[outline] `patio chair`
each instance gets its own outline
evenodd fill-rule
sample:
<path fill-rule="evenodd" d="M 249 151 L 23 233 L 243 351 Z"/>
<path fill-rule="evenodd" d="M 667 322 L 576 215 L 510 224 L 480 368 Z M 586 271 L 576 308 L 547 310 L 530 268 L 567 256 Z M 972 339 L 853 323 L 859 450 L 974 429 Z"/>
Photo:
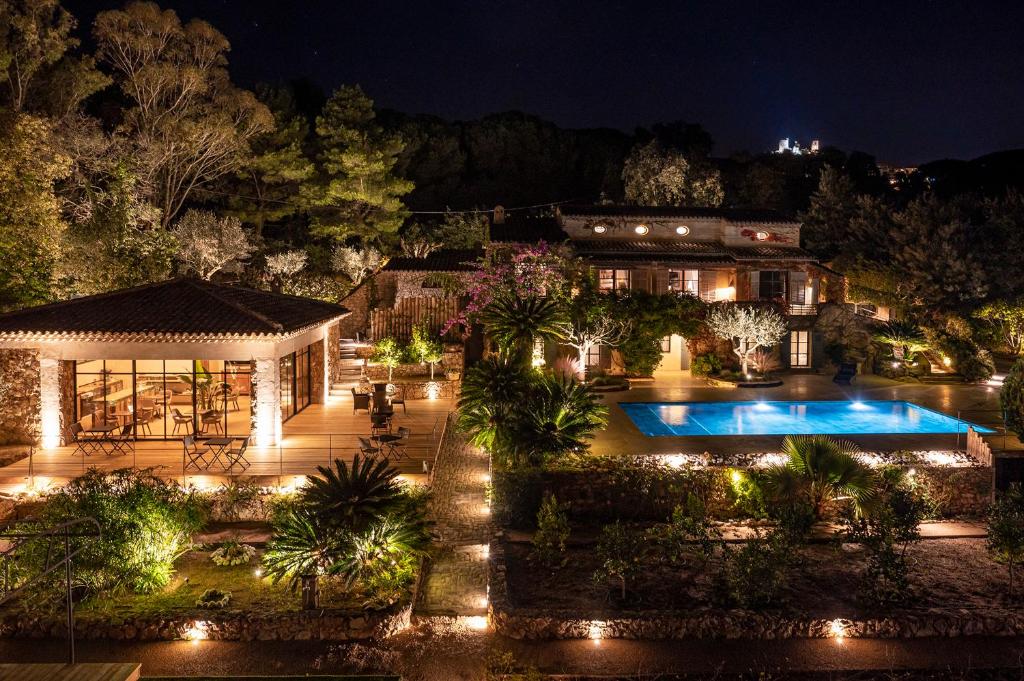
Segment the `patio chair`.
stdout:
<path fill-rule="evenodd" d="M 382 433 L 391 433 L 391 418 L 390 414 L 375 413 L 371 415 L 371 435 L 376 435 Z"/>
<path fill-rule="evenodd" d="M 351 390 L 353 398 L 353 414 L 357 413 L 358 410 L 365 410 L 369 415 L 370 411 L 370 395 L 365 393 L 357 393 L 353 387 Z"/>
<path fill-rule="evenodd" d="M 217 410 L 209 410 L 201 414 L 201 423 L 200 432 L 204 434 L 208 432 L 210 426 L 213 426 L 219 435 L 221 432 L 221 413 Z"/>
<path fill-rule="evenodd" d="M 122 427 L 120 432 L 111 435 L 107 441 L 109 448 L 108 454 L 112 455 L 115 454 L 125 455 L 131 452 L 133 445 L 133 437 L 134 423 L 129 423 Z"/>
<path fill-rule="evenodd" d="M 229 472 L 236 464 L 246 467 L 251 465 L 244 455 L 249 445 L 250 438 L 246 436 L 239 441 L 239 446 L 231 448 L 224 453 L 228 461 L 228 468 Z"/>
<path fill-rule="evenodd" d="M 196 443 L 196 439 L 194 435 L 187 435 L 182 439 L 183 447 L 183 470 L 193 466 L 197 470 L 204 470 L 210 465 L 205 457 L 210 453 L 208 449 L 198 447 Z"/>
<path fill-rule="evenodd" d="M 83 426 L 78 421 L 70 425 L 68 429 L 68 437 L 69 443 L 74 443 L 75 447 L 73 454 L 81 454 L 84 456 L 89 456 L 95 451 L 96 445 L 95 439 L 90 437 L 86 434 Z"/>
<path fill-rule="evenodd" d="M 178 433 L 179 427 L 184 426 L 186 434 L 191 433 L 193 428 L 193 420 L 191 416 L 186 416 L 181 413 L 179 409 L 173 408 L 171 411 L 174 424 L 172 431 L 172 435 Z"/>
<path fill-rule="evenodd" d="M 379 447 L 373 445 L 367 438 L 359 437 L 358 439 L 360 443 L 360 453 L 366 456 L 377 456 L 381 451 Z"/>
<path fill-rule="evenodd" d="M 400 460 L 407 456 L 405 449 L 411 435 L 411 430 L 407 427 L 402 426 L 397 429 L 398 439 L 388 442 L 386 445 L 388 449 L 388 459 Z"/>
<path fill-rule="evenodd" d="M 845 362 L 840 364 L 837 372 L 833 378 L 833 382 L 844 385 L 850 385 L 857 372 L 857 367 L 855 363 L 847 363 Z"/>
<path fill-rule="evenodd" d="M 400 404 L 403 409 L 403 414 L 407 414 L 404 390 L 401 392 L 396 392 L 396 394 L 392 396 L 390 400 L 390 405 L 394 411 L 395 406 Z"/>

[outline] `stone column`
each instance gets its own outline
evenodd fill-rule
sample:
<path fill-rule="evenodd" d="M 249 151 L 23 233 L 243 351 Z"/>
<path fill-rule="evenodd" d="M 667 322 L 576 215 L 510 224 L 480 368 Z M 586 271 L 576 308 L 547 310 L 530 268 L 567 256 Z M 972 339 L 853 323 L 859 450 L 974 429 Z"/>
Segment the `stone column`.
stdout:
<path fill-rule="evenodd" d="M 280 370 L 279 359 L 275 358 L 255 358 L 252 379 L 255 404 L 251 432 L 252 439 L 256 447 L 276 446 L 280 441 L 282 430 L 282 422 L 280 404 Z"/>
<path fill-rule="evenodd" d="M 43 449 L 53 449 L 60 446 L 62 426 L 61 421 L 61 400 L 60 377 L 61 362 L 57 359 L 39 358 L 40 388 L 40 444 Z"/>

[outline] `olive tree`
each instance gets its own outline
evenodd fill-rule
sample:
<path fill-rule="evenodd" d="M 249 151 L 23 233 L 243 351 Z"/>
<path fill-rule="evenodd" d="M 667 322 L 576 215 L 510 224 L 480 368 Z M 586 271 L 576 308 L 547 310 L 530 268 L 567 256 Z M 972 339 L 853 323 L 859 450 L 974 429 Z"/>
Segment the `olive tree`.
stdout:
<path fill-rule="evenodd" d="M 713 309 L 708 318 L 708 326 L 716 336 L 733 341 L 733 352 L 740 358 L 743 374 L 747 373 L 751 356 L 759 348 L 772 346 L 780 342 L 787 332 L 787 324 L 780 314 L 769 308 L 724 305 Z"/>

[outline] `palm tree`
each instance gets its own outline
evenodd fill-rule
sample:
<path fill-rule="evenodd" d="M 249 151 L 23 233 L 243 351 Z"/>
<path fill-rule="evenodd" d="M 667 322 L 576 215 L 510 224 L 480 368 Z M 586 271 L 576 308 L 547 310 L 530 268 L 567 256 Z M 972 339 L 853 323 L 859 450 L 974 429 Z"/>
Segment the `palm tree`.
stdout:
<path fill-rule="evenodd" d="M 342 553 L 344 543 L 337 531 L 327 526 L 322 517 L 309 509 L 300 506 L 286 512 L 274 521 L 274 536 L 268 543 L 263 559 L 267 574 L 275 584 L 285 578 L 289 579 L 289 588 L 295 592 L 301 583 L 303 609 L 314 609 L 318 607 L 318 576 L 328 573 L 335 564 Z"/>
<path fill-rule="evenodd" d="M 342 460 L 336 458 L 333 469 L 318 465 L 319 476 L 307 476 L 307 483 L 302 489 L 302 502 L 315 514 L 331 525 L 355 531 L 359 531 L 399 508 L 403 502 L 403 490 L 397 479 L 399 472 L 385 460 L 378 460 L 372 457 L 361 458 L 356 454 L 350 467 Z"/>
<path fill-rule="evenodd" d="M 923 332 L 917 325 L 905 320 L 891 320 L 878 329 L 874 335 L 874 339 L 895 348 L 899 348 L 902 359 L 909 360 L 914 354 L 924 351 L 928 347 L 926 338 Z"/>
<path fill-rule="evenodd" d="M 480 313 L 479 320 L 487 332 L 498 344 L 502 350 L 528 356 L 532 349 L 535 339 L 556 340 L 564 338 L 567 327 L 567 316 L 560 306 L 551 298 L 532 295 L 521 297 L 514 292 L 500 292 Z"/>
<path fill-rule="evenodd" d="M 459 428 L 470 435 L 470 441 L 476 446 L 495 451 L 504 439 L 502 430 L 523 400 L 529 389 L 529 377 L 520 358 L 513 354 L 502 352 L 484 359 L 467 371 L 463 379 L 459 404 Z"/>
<path fill-rule="evenodd" d="M 782 450 L 787 457 L 787 463 L 773 466 L 766 471 L 764 485 L 769 497 L 778 503 L 807 502 L 813 510 L 815 518 L 821 518 L 829 501 L 841 497 L 851 498 L 858 513 L 862 513 L 874 497 L 878 486 L 877 477 L 872 469 L 856 458 L 857 445 L 847 441 L 839 441 L 824 435 L 802 436 L 789 435 L 785 438 Z"/>
<path fill-rule="evenodd" d="M 367 583 L 375 578 L 402 568 L 405 561 L 422 556 L 430 540 L 423 521 L 410 517 L 386 518 L 368 528 L 363 532 L 350 537 L 347 549 L 337 562 L 331 567 L 331 573 L 344 577 L 346 589 L 350 589 L 358 582 Z"/>
<path fill-rule="evenodd" d="M 529 401 L 529 405 L 515 424 L 514 440 L 519 443 L 522 451 L 531 463 L 538 463 L 547 457 L 555 457 L 585 449 L 587 439 L 591 438 L 594 432 L 606 424 L 607 408 L 588 387 L 571 376 L 557 373 L 548 373 L 538 382 Z"/>

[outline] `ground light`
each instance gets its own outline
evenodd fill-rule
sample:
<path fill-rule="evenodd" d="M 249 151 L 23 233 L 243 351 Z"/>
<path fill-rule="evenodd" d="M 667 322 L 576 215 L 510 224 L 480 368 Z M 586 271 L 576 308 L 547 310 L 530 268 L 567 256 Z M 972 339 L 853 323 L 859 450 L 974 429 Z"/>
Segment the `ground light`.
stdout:
<path fill-rule="evenodd" d="M 829 625 L 829 634 L 837 643 L 842 644 L 847 636 L 846 625 L 841 619 L 833 619 Z"/>
<path fill-rule="evenodd" d="M 604 632 L 606 624 L 604 621 L 592 621 L 589 626 L 588 637 L 595 645 L 599 645 L 604 637 Z"/>
<path fill-rule="evenodd" d="M 197 644 L 199 641 L 208 639 L 208 622 L 199 620 L 192 623 L 192 625 L 183 632 L 183 637 L 194 644 Z"/>
<path fill-rule="evenodd" d="M 488 629 L 488 621 L 486 616 L 462 616 L 458 618 L 458 623 L 469 629 L 480 631 Z"/>

